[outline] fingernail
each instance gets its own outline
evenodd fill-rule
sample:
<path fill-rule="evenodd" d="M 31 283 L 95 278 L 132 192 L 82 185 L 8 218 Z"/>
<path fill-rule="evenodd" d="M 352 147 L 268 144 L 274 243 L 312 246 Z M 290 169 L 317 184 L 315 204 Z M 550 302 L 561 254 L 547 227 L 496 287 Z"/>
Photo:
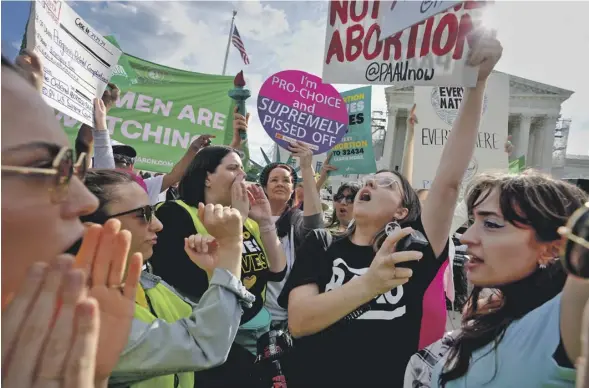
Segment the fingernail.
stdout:
<path fill-rule="evenodd" d="M 37 262 L 32 265 L 29 270 L 29 277 L 37 279 L 43 277 L 44 274 L 46 270 L 47 266 L 45 263 Z"/>

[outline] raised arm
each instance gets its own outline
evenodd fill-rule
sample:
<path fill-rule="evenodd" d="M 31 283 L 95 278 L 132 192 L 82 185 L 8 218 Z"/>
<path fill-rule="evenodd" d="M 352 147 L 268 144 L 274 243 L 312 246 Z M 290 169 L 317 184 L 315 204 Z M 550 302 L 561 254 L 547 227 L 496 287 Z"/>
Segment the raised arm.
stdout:
<path fill-rule="evenodd" d="M 210 139 L 216 136 L 205 134 L 200 136 L 192 142 L 188 149 L 179 162 L 174 165 L 171 172 L 165 175 L 162 182 L 161 193 L 173 185 L 179 182 L 182 178 L 197 152 L 204 147 L 210 144 Z"/>
<path fill-rule="evenodd" d="M 571 363 L 576 364 L 577 360 L 581 355 L 581 342 L 580 340 L 583 329 L 582 323 L 583 319 L 583 313 L 585 306 L 589 300 L 589 279 L 582 279 L 569 275 L 563 290 L 560 314 L 560 330 L 561 336 L 566 353 Z"/>
<path fill-rule="evenodd" d="M 292 153 L 292 155 L 299 158 L 302 178 L 304 183 L 304 207 L 303 212 L 304 216 L 310 216 L 323 213 L 318 189 L 315 183 L 315 176 L 312 165 L 312 159 L 313 155 L 311 150 L 304 143 L 298 142 L 289 146 L 289 149 Z"/>
<path fill-rule="evenodd" d="M 475 31 L 476 36 L 468 40 L 473 42 L 469 55 L 468 64 L 472 66 L 479 66 L 479 73 L 476 87 L 466 88 L 458 116 L 454 122 L 452 130 L 444 147 L 438 168 L 422 213 L 422 222 L 431 245 L 436 256 L 442 253 L 447 241 L 461 184 L 464 174 L 473 155 L 481 117 L 484 93 L 487 79 L 502 54 L 502 46 L 489 31 Z"/>

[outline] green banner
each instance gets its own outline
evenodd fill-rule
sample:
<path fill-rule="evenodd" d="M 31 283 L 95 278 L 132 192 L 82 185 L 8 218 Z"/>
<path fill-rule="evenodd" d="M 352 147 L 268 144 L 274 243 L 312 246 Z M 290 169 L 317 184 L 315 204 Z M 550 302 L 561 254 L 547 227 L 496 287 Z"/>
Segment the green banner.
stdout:
<path fill-rule="evenodd" d="M 371 128 L 371 86 L 346 91 L 341 93 L 342 97 L 347 105 L 349 117 L 349 128 L 348 132 L 341 142 L 336 145 L 331 149 L 333 153 L 329 163 L 338 168 L 329 175 L 365 174 L 376 173 L 376 163 L 373 150 Z"/>
<path fill-rule="evenodd" d="M 525 157 L 523 154 L 522 156 L 516 159 L 509 162 L 509 172 L 512 173 L 519 173 L 525 170 Z"/>
<path fill-rule="evenodd" d="M 107 116 L 107 126 L 111 134 L 111 138 L 121 143 L 133 146 L 137 152 L 135 169 L 167 173 L 180 160 L 193 140 L 203 134 L 216 135 L 211 144 L 230 144 L 232 139 L 233 102 L 228 96 L 228 91 L 233 88 L 233 77 L 198 73 L 171 68 L 154 63 L 123 53 L 111 81 L 118 85 L 121 90 L 120 98 Z M 80 123 L 59 113 L 58 116 L 72 143 L 76 136 Z M 247 168 L 248 151 L 246 147 L 244 164 Z M 113 37 L 108 37 L 111 42 L 117 44 Z"/>

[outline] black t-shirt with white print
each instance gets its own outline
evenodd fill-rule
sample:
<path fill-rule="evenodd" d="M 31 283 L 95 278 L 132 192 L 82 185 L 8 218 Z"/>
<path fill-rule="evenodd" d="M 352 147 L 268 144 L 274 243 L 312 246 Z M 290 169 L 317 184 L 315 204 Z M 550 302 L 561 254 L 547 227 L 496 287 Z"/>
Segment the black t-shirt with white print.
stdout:
<path fill-rule="evenodd" d="M 402 387 L 404 374 L 409 358 L 417 351 L 421 325 L 423 296 L 448 254 L 448 243 L 443 251 L 437 258 L 429 245 L 425 249 L 423 258 L 418 262 L 409 262 L 399 266 L 413 269 L 413 275 L 409 282 L 378 297 L 370 303 L 370 309 L 357 318 L 350 321 L 341 321 L 316 334 L 298 339 L 295 343 L 296 351 L 296 386 L 373 387 L 377 386 Z M 352 243 L 349 238 L 329 238 L 327 230 L 314 230 L 307 238 L 297 254 L 298 258 L 292 270 L 290 289 L 307 284 L 317 284 L 321 293 L 328 292 L 341 286 L 355 277 L 366 273 L 375 255 L 372 246 L 359 246 Z M 419 220 L 411 226 L 425 234 L 422 224 Z"/>

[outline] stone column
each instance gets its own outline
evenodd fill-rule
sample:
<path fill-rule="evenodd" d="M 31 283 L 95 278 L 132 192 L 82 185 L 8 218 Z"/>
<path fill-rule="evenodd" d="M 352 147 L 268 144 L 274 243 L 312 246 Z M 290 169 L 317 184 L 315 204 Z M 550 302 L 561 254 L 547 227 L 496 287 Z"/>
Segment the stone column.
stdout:
<path fill-rule="evenodd" d="M 526 166 L 530 165 L 529 164 L 529 154 L 528 149 L 530 137 L 530 133 L 531 121 L 532 119 L 530 115 L 521 115 L 520 120 L 519 129 L 517 130 L 513 139 L 514 147 L 513 158 L 516 159 L 524 155 L 526 159 Z"/>
<path fill-rule="evenodd" d="M 398 109 L 394 108 L 388 107 L 387 116 L 387 129 L 385 137 L 383 152 L 383 161 L 382 166 L 387 169 L 391 169 L 393 164 L 393 154 L 394 140 L 396 136 L 396 130 L 397 132 L 396 124 Z"/>
<path fill-rule="evenodd" d="M 544 120 L 543 126 L 538 129 L 540 129 L 538 147 L 537 151 L 539 155 L 538 160 L 538 169 L 545 173 L 550 174 L 552 169 L 553 152 L 555 136 L 554 135 L 558 118 L 557 116 L 547 116 Z"/>

